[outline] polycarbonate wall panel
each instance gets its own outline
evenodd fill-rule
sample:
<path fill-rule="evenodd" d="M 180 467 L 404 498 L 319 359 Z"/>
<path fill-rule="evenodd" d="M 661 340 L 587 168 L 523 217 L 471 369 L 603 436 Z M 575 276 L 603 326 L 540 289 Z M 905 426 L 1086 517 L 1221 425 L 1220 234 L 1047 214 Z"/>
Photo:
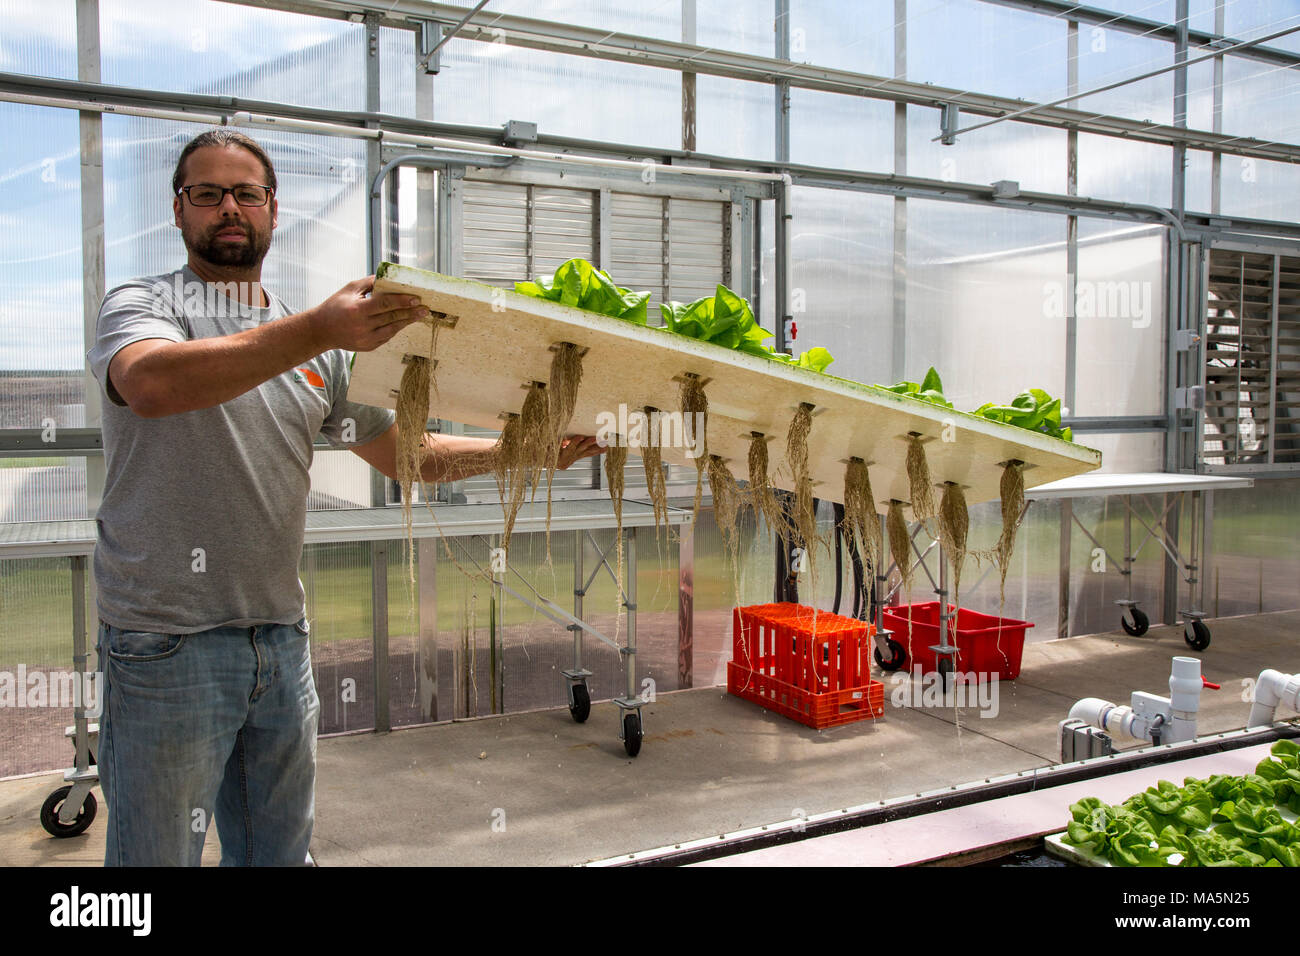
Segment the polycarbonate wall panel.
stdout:
<path fill-rule="evenodd" d="M 101 0 L 102 82 L 125 86 L 241 97 L 338 110 L 365 109 L 365 27 L 360 24 L 205 0 Z"/>
<path fill-rule="evenodd" d="M 770 85 L 700 74 L 697 78 L 697 149 L 698 153 L 771 161 L 775 154 L 774 88 Z"/>
<path fill-rule="evenodd" d="M 893 197 L 846 191 L 797 187 L 793 191 L 791 285 L 797 336 L 789 346 L 795 354 L 818 345 L 829 349 L 836 359 L 829 371 L 837 376 L 867 383 L 890 382 L 893 341 Z"/>
<path fill-rule="evenodd" d="M 333 510 L 367 508 L 371 505 L 371 478 L 372 470 L 369 464 L 349 450 L 324 450 L 316 447 L 310 469 L 311 488 L 308 498 L 308 510 Z"/>
<path fill-rule="evenodd" d="M 277 172 L 279 220 L 262 273 L 262 282 L 295 310 L 318 304 L 346 283 L 365 274 L 365 235 L 364 144 L 356 140 L 257 130 L 252 136 L 266 149 Z M 179 268 L 187 259 L 179 230 L 174 226 L 170 192 L 171 176 L 181 149 L 203 127 L 131 117 L 104 116 L 107 289 L 135 276 L 165 273 Z"/>
<path fill-rule="evenodd" d="M 894 72 L 895 20 L 894 0 L 858 0 L 852 4 L 833 0 L 790 0 L 791 60 L 867 74 L 890 77 Z"/>
<path fill-rule="evenodd" d="M 330 733 L 350 731 L 374 727 L 373 616 L 371 553 L 369 543 L 306 544 L 300 564 L 300 576 L 306 595 L 307 615 L 311 628 L 311 651 L 313 674 L 321 706 L 319 733 Z M 402 583 L 401 549 L 389 544 L 388 581 Z M 390 597 L 389 616 L 392 634 L 404 617 Z"/>
<path fill-rule="evenodd" d="M 1210 153 L 1190 149 L 1186 154 L 1185 202 L 1184 206 L 1186 211 L 1209 214 L 1212 210 L 1213 200 L 1213 159 Z"/>
<path fill-rule="evenodd" d="M 1267 142 L 1295 143 L 1300 140 L 1300 73 L 1276 65 L 1240 57 L 1225 57 L 1223 88 L 1223 130 L 1226 134 L 1260 138 Z M 1300 26 L 1300 8 L 1297 8 L 1296 24 Z"/>
<path fill-rule="evenodd" d="M 1071 503 L 1074 515 L 1100 542 L 1106 553 L 1099 552 L 1096 545 L 1073 524 L 1070 529 L 1070 611 L 1069 636 L 1120 631 L 1122 610 L 1113 602 L 1128 597 L 1127 585 L 1122 574 L 1124 553 L 1124 503 L 1120 497 L 1075 498 Z M 1161 621 L 1166 555 L 1157 540 L 1147 540 L 1147 532 L 1136 516 L 1132 521 L 1132 542 L 1136 555 L 1133 565 L 1132 598 L 1139 602 L 1153 624 Z M 1164 508 L 1164 495 L 1132 496 L 1134 511 L 1153 527 Z"/>
<path fill-rule="evenodd" d="M 389 28 L 380 28 L 380 95 L 381 111 L 388 114 L 412 117 L 416 117 L 416 84 L 433 82 L 436 78 L 416 69 L 416 35 L 414 31 Z"/>
<path fill-rule="evenodd" d="M 1225 0 L 1225 34 L 1236 39 L 1249 39 L 1269 34 L 1300 23 L 1300 11 L 1291 0 Z M 1300 53 L 1300 33 L 1294 33 L 1268 42 L 1268 46 Z"/>
<path fill-rule="evenodd" d="M 1125 474 L 1164 471 L 1165 436 L 1163 432 L 1118 432 L 1112 433 L 1088 431 L 1074 433 L 1075 441 L 1087 447 L 1094 448 L 1102 453 L 1102 463 L 1097 473 L 1110 473 Z"/>
<path fill-rule="evenodd" d="M 463 40 L 450 43 L 443 50 L 442 70 L 434 80 L 434 119 L 441 122 L 500 127 L 510 120 L 534 122 L 541 134 L 674 149 L 681 145 L 681 81 L 675 72 L 628 64 L 519 48 L 506 44 Z"/>
<path fill-rule="evenodd" d="M 1300 608 L 1300 523 L 1300 479 L 1257 479 L 1253 488 L 1215 492 L 1212 555 L 1206 578 L 1206 610 L 1216 617 Z M 1296 671 L 1295 662 L 1282 660 L 1271 665 L 1289 672 Z"/>
<path fill-rule="evenodd" d="M 885 172 L 893 172 L 894 104 L 882 101 L 797 88 L 791 90 L 790 133 L 790 158 L 793 163 L 835 168 Z"/>
<path fill-rule="evenodd" d="M 1059 579 L 1059 502 L 1050 501 L 1031 504 L 1019 529 L 1007 574 L 1004 600 L 1000 598 L 998 570 L 987 562 L 982 566 L 970 558 L 963 571 L 960 596 L 961 606 L 982 613 L 1033 622 L 1035 627 L 1027 631 L 1026 640 L 1033 643 L 1057 638 Z M 970 504 L 969 546 L 972 550 L 993 548 L 1001 532 L 1000 501 Z M 911 602 L 918 603 L 934 600 L 929 581 L 918 567 L 914 577 Z M 923 531 L 916 539 L 923 550 L 929 540 Z M 937 566 L 933 553 L 930 559 L 931 574 L 937 578 Z M 907 599 L 900 593 L 895 603 L 903 603 Z"/>
<path fill-rule="evenodd" d="M 450 539 L 451 559 L 440 546 L 437 550 L 437 656 L 438 720 L 557 707 L 567 704 L 567 682 L 561 672 L 574 666 L 574 634 L 513 594 L 505 594 L 494 611 L 491 587 L 476 570 L 488 564 L 489 549 L 497 540 L 481 537 Z M 678 688 L 677 545 L 665 535 L 660 548 L 652 529 L 637 529 L 637 689 L 648 677 L 657 693 Z M 574 610 L 574 559 L 579 535 L 571 531 L 552 531 L 548 550 L 543 532 L 512 535 L 507 584 L 536 604 L 543 598 L 570 612 Z M 623 648 L 627 642 L 627 621 L 612 574 L 601 568 L 584 597 L 581 619 Z M 587 682 L 593 701 L 625 696 L 627 679 L 619 652 L 588 633 L 583 638 L 582 665 L 593 672 Z M 592 532 L 593 541 L 584 542 L 583 581 L 598 567 L 598 553 L 604 553 L 614 575 L 620 572 L 613 528 Z M 393 697 L 394 725 L 422 719 L 408 690 Z M 391 672 L 406 687 L 415 685 L 401 673 L 411 668 L 401 649 L 390 646 Z M 624 573 L 625 577 L 628 533 L 624 532 Z"/>
<path fill-rule="evenodd" d="M 73 721 L 73 701 L 67 697 L 73 669 L 73 594 L 71 564 L 68 558 L 0 559 L 0 606 L 3 610 L 3 626 L 0 630 L 0 673 L 9 674 L 24 706 L 0 706 L 0 778 L 68 767 L 73 763 L 73 747 L 63 734 Z M 95 669 L 96 620 L 88 593 L 82 596 L 88 610 L 87 648 L 90 654 L 88 668 Z M 84 576 L 89 593 L 89 570 Z"/>
<path fill-rule="evenodd" d="M 770 57 L 775 55 L 774 4 L 764 0 L 696 0 L 696 43 L 701 46 Z M 680 0 L 669 0 L 669 5 L 680 9 Z"/>
<path fill-rule="evenodd" d="M 650 3 L 629 7 L 616 0 L 550 0 L 541 7 L 533 0 L 493 0 L 484 13 L 525 17 L 628 34 L 676 41 L 681 39 L 681 0 L 654 0 Z M 469 9 L 476 5 L 475 0 L 450 0 L 451 4 Z M 700 19 L 705 15 L 706 2 L 700 2 Z"/>
<path fill-rule="evenodd" d="M 694 687 L 725 685 L 726 681 L 726 663 L 732 659 L 732 607 L 771 602 L 774 591 L 774 538 L 764 525 L 746 517 L 738 524 L 734 547 L 739 557 L 738 565 L 732 559 L 711 508 L 702 508 L 694 533 L 693 636 L 692 652 Z M 827 607 L 816 600 L 817 591 L 808 589 L 806 576 L 800 576 L 800 603 Z M 822 560 L 818 577 L 831 578 Z"/>
<path fill-rule="evenodd" d="M 1153 415 L 1163 413 L 1165 373 L 1164 330 L 1165 326 L 1164 229 L 1126 226 L 1082 218 L 1079 223 L 1078 272 L 1075 283 L 1076 349 L 1077 370 L 1075 404 L 1070 413 L 1077 416 Z M 1052 287 L 1049 312 L 1058 313 L 1067 284 Z"/>
<path fill-rule="evenodd" d="M 1162 23 L 1172 23 L 1176 14 L 1176 0 L 1104 0 L 1106 1 L 1088 5 L 1098 9 Z M 1188 12 L 1195 13 L 1196 3 L 1206 2 L 1212 14 L 1213 8 L 1213 0 L 1193 0 Z"/>
<path fill-rule="evenodd" d="M 1225 156 L 1222 164 L 1221 185 L 1221 212 L 1226 215 L 1295 222 L 1300 221 L 1300 167 L 1250 158 Z"/>
<path fill-rule="evenodd" d="M 1063 222 L 1060 217 L 925 201 L 908 201 L 906 379 L 919 382 L 931 365 L 940 372 L 946 396 L 958 409 L 969 410 L 990 401 L 1008 401 L 1026 387 L 1038 387 L 1060 396 L 1064 387 L 1066 322 L 1047 308 L 1045 292 L 1067 272 Z"/>
<path fill-rule="evenodd" d="M 1170 205 L 1172 193 L 1172 151 L 1170 147 L 1138 142 L 1132 142 L 1114 137 L 1080 133 L 1078 137 L 1078 194 L 1085 197 L 1155 205 L 1166 208 Z"/>
<path fill-rule="evenodd" d="M 906 79 L 947 87 L 1042 102 L 1066 93 L 1067 33 L 1065 21 L 971 0 L 953 0 L 941 3 L 912 0 L 908 9 Z"/>
<path fill-rule="evenodd" d="M 86 491 L 86 459 L 81 457 L 12 458 L 3 456 L 0 460 L 0 522 L 80 520 L 88 517 Z"/>
<path fill-rule="evenodd" d="M 78 114 L 74 111 L 0 103 L 0 185 L 0 311 L 0 428 L 43 428 L 50 419 L 57 425 L 72 425 L 80 414 L 84 418 L 83 370 L 85 353 L 82 290 L 82 240 Z"/>
<path fill-rule="evenodd" d="M 1213 32 L 1215 28 L 1215 14 L 1216 0 L 1190 0 L 1189 7 L 1189 28 L 1195 30 Z M 1143 2 L 1143 0 L 1136 0 L 1136 2 Z"/>
<path fill-rule="evenodd" d="M 1187 91 L 1187 126 L 1193 129 L 1211 131 L 1213 126 L 1214 80 L 1214 61 L 1209 60 L 1189 66 L 1186 71 L 1188 76 Z M 1187 58 L 1191 59 L 1213 51 L 1198 47 L 1190 47 Z"/>
<path fill-rule="evenodd" d="M 34 4 L 29 0 L 0 0 L 0 23 L 5 24 L 0 36 L 0 72 L 27 73 L 41 76 L 73 79 L 77 78 L 76 32 L 76 0 L 48 0 L 39 4 L 39 15 L 34 15 Z"/>
<path fill-rule="evenodd" d="M 1102 27 L 1081 25 L 1079 39 L 1078 90 L 1084 92 L 1175 64 L 1173 43 Z M 1168 125 L 1173 121 L 1174 75 L 1173 71 L 1075 100 L 1075 108 Z M 1069 94 L 1064 87 L 1052 99 Z"/>
<path fill-rule="evenodd" d="M 1022 190 L 1064 193 L 1067 187 L 1067 133 L 1063 131 L 1011 122 L 1001 123 L 960 136 L 955 144 L 946 146 L 932 139 L 940 133 L 940 110 L 909 105 L 908 115 L 907 171 L 909 175 L 952 182 L 988 184 L 1001 180 L 1018 181 Z"/>

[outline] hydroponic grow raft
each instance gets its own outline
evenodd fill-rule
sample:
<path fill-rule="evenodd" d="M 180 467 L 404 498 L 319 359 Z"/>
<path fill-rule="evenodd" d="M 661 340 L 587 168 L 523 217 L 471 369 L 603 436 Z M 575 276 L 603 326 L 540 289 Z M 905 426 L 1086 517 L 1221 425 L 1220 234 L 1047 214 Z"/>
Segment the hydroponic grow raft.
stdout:
<path fill-rule="evenodd" d="M 738 478 L 744 477 L 753 432 L 769 436 L 770 480 L 774 486 L 794 491 L 795 479 L 785 461 L 785 439 L 795 413 L 804 402 L 814 407 L 807 448 L 813 494 L 826 501 L 843 501 L 845 462 L 854 456 L 867 462 L 878 512 L 884 513 L 890 499 L 910 500 L 910 486 L 905 464 L 908 433 L 921 434 L 934 482 L 960 482 L 970 503 L 998 498 L 1003 463 L 1023 460 L 1026 488 L 1094 470 L 1101 462 L 1100 451 L 841 379 L 479 283 L 384 262 L 379 269 L 374 293 L 413 293 L 439 315 L 431 414 L 439 418 L 499 430 L 503 415 L 520 412 L 529 384 L 547 381 L 555 345 L 568 342 L 586 350 L 570 434 L 596 434 L 602 419 L 651 407 L 666 413 L 679 412 L 683 376 L 698 375 L 708 398 L 707 451 L 724 459 Z M 355 401 L 395 409 L 406 356 L 428 356 L 430 326 L 416 323 L 404 329 L 381 348 L 356 355 L 349 395 Z M 664 462 L 695 465 L 685 448 L 666 445 L 661 450 Z"/>

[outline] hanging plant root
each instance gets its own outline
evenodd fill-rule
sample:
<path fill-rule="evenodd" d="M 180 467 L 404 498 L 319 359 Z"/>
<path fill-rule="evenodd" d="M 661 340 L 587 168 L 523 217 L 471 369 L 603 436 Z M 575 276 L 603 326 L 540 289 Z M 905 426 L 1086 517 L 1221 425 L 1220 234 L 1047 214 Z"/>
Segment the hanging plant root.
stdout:
<path fill-rule="evenodd" d="M 549 565 L 551 558 L 549 529 L 552 511 L 552 487 L 554 474 L 557 469 L 561 441 L 565 438 L 576 406 L 577 393 L 582 377 L 582 358 L 585 350 L 573 343 L 563 342 L 555 346 L 546 393 L 547 401 L 547 423 L 550 433 L 545 459 L 547 491 L 546 546 L 546 559 Z"/>
<path fill-rule="evenodd" d="M 969 513 L 963 490 L 959 483 L 945 482 L 939 509 L 939 520 L 940 540 L 951 563 L 953 579 L 953 604 L 959 606 L 959 599 L 961 575 L 967 554 L 967 545 L 969 526 Z"/>
<path fill-rule="evenodd" d="M 813 406 L 802 402 L 792 419 L 787 436 L 787 460 L 795 483 L 795 499 L 792 520 L 794 534 L 802 542 L 811 562 L 814 543 L 818 540 L 815 511 L 808 461 L 808 437 L 811 430 Z"/>
<path fill-rule="evenodd" d="M 910 540 L 906 521 L 903 515 L 902 507 L 903 503 L 896 499 L 891 499 L 888 510 L 886 523 L 891 557 L 899 572 L 907 602 L 910 604 L 912 577 L 912 570 L 910 556 Z"/>
<path fill-rule="evenodd" d="M 644 412 L 650 433 L 646 438 L 641 450 L 648 495 L 651 501 L 657 539 L 661 533 L 661 528 L 667 528 L 667 492 L 658 435 L 655 431 L 654 425 L 659 421 L 659 410 L 651 406 L 645 406 Z"/>
<path fill-rule="evenodd" d="M 867 466 L 861 458 L 854 457 L 847 462 L 845 471 L 844 506 L 844 526 L 850 548 L 857 546 L 863 562 L 865 578 L 869 581 L 875 569 L 880 567 L 883 557 L 883 543 L 881 529 L 874 503 Z"/>
<path fill-rule="evenodd" d="M 1000 614 L 1005 602 L 1005 582 L 1025 502 L 1024 489 L 1024 461 L 1012 460 L 1004 465 L 1000 485 L 1002 520 L 1002 531 L 995 548 L 995 560 L 998 566 L 1000 579 Z"/>
<path fill-rule="evenodd" d="M 912 512 L 916 521 L 927 521 L 937 515 L 937 507 L 934 497 L 933 484 L 923 443 L 919 434 L 911 433 L 908 437 L 908 446 L 906 458 L 906 467 L 909 480 Z"/>
<path fill-rule="evenodd" d="M 687 436 L 696 452 L 695 462 L 697 470 L 697 480 L 692 517 L 692 527 L 697 519 L 702 496 L 702 484 L 708 455 L 707 446 L 707 425 L 708 401 L 699 377 L 692 373 L 685 373 L 682 377 L 680 396 L 684 435 Z"/>
<path fill-rule="evenodd" d="M 762 517 L 769 530 L 775 533 L 782 529 L 784 521 L 769 478 L 769 456 L 766 436 L 758 432 L 751 432 L 751 439 L 748 455 L 748 496 L 756 514 Z"/>

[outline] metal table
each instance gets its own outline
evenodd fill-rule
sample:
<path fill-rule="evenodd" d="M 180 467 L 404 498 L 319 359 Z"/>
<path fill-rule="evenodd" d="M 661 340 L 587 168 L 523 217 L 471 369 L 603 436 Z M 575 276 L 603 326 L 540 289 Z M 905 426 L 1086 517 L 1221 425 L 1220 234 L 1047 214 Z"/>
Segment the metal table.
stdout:
<path fill-rule="evenodd" d="M 1165 623 L 1183 623 L 1185 640 L 1193 650 L 1205 650 L 1212 637 L 1204 621 L 1204 581 L 1198 578 L 1212 530 L 1212 499 L 1213 491 L 1253 487 L 1252 478 L 1163 473 L 1079 475 L 1026 489 L 1026 507 L 1034 500 L 1059 500 L 1061 505 L 1061 541 L 1059 634 L 1068 636 L 1070 530 L 1072 523 L 1119 568 L 1126 581 L 1126 596 L 1114 602 L 1123 608 L 1120 624 L 1129 635 L 1140 636 L 1148 630 L 1149 620 L 1132 595 L 1132 563 L 1148 541 L 1156 541 L 1167 554 L 1166 574 Z M 1073 498 L 1119 496 L 1124 504 L 1124 559 L 1118 562 L 1072 512 Z M 1178 520 L 1185 495 L 1192 494 L 1190 546 L 1184 555 L 1178 545 Z M 1178 609 L 1176 581 L 1180 575 L 1188 586 L 1187 607 Z M 1132 525 L 1135 516 L 1146 533 L 1134 549 Z M 1134 507 L 1135 496 L 1148 511 L 1151 524 Z M 1163 496 L 1159 512 L 1149 503 L 1149 495 Z"/>

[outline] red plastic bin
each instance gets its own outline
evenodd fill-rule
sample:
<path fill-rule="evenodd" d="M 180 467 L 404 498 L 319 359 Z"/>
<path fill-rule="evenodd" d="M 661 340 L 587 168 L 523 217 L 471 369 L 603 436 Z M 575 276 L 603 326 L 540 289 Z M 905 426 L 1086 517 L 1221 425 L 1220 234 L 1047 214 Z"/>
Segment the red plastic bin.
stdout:
<path fill-rule="evenodd" d="M 995 673 L 999 680 L 1013 680 L 1019 676 L 1026 630 L 1036 625 L 1030 622 L 999 617 L 949 605 L 950 611 L 956 610 L 956 629 L 949 633 L 949 643 L 957 645 L 954 666 L 957 673 L 977 675 L 976 680 L 982 682 Z M 883 623 L 907 652 L 906 670 L 911 671 L 919 665 L 924 673 L 937 671 L 937 654 L 930 648 L 940 643 L 940 606 L 937 601 L 910 605 L 911 622 L 909 631 L 909 605 L 887 607 L 882 610 Z"/>

